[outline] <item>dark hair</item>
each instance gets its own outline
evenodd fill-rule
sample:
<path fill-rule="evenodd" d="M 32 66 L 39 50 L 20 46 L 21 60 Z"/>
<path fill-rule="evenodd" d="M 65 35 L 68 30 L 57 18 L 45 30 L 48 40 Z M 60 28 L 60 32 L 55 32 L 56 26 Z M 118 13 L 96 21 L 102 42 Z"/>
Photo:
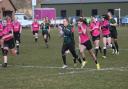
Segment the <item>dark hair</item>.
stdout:
<path fill-rule="evenodd" d="M 103 18 L 107 20 L 109 20 L 109 16 L 105 14 L 106 15 L 102 15 L 102 19 Z"/>
<path fill-rule="evenodd" d="M 85 21 L 81 18 L 80 18 L 76 21 L 79 22 L 83 22 Z"/>
<path fill-rule="evenodd" d="M 87 25 L 88 25 L 87 20 L 86 18 L 82 19 L 84 18 L 80 18 L 76 21 L 78 22 L 82 22 Z"/>

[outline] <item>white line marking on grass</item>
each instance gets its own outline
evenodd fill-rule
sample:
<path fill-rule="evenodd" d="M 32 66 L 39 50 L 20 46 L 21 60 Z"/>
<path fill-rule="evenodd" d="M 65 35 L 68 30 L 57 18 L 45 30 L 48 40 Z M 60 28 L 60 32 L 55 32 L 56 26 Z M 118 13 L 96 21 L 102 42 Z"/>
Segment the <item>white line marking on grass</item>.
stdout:
<path fill-rule="evenodd" d="M 64 69 L 62 67 L 50 66 L 40 66 L 26 65 L 9 65 L 7 66 L 11 66 L 23 68 L 36 68 L 49 69 Z M 111 67 L 109 68 L 102 68 L 98 71 L 114 70 L 123 71 L 128 70 L 128 67 Z M 80 69 L 82 68 L 75 68 L 69 67 L 65 69 L 74 70 L 83 70 L 92 71 L 96 71 L 98 69 L 90 68 L 86 68 Z M 1 63 L 0 65 L 2 65 Z"/>
<path fill-rule="evenodd" d="M 66 75 L 75 74 L 79 74 L 87 72 L 101 71 L 128 71 L 128 67 L 124 67 L 116 68 L 112 67 L 114 68 L 103 68 L 99 70 L 91 68 L 80 71 L 76 71 L 64 72 L 63 73 L 61 72 L 60 71 L 59 75 Z"/>
<path fill-rule="evenodd" d="M 118 50 L 123 51 L 128 51 L 128 49 L 126 48 L 121 48 Z M 110 47 L 108 50 L 112 50 Z M 76 48 L 77 51 L 79 48 Z"/>
<path fill-rule="evenodd" d="M 88 72 L 95 72 L 98 71 L 96 72 L 101 71 L 103 72 L 104 71 L 120 71 L 118 72 L 124 71 L 128 71 L 128 67 L 114 67 L 106 68 L 102 68 L 99 70 L 92 68 L 82 68 L 84 69 L 78 68 L 73 68 L 67 67 L 69 68 L 64 69 L 61 67 L 46 66 L 33 66 L 27 65 L 29 66 L 25 65 L 27 66 L 23 65 L 8 65 L 8 66 L 12 67 L 15 66 L 13 67 L 26 68 L 31 68 L 44 69 L 58 69 L 67 70 L 70 72 L 61 72 L 53 74 L 49 74 L 46 76 L 56 76 L 69 75 L 76 74 L 80 74 Z"/>

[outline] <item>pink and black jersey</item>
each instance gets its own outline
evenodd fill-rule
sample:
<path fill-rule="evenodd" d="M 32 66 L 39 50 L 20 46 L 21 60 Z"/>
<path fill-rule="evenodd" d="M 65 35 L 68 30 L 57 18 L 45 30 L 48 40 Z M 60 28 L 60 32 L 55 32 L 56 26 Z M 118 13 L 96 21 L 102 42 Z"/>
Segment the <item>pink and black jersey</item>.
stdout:
<path fill-rule="evenodd" d="M 88 37 L 87 31 L 86 31 L 85 35 L 83 32 L 81 28 L 81 27 L 78 26 L 78 31 L 80 34 L 79 35 L 79 39 L 80 43 L 84 43 L 88 41 L 89 39 L 89 35 Z M 83 30 L 87 30 L 87 27 L 85 24 L 82 24 Z"/>
<path fill-rule="evenodd" d="M 32 31 L 39 31 L 39 28 L 40 26 L 38 22 L 33 22 L 32 25 Z"/>
<path fill-rule="evenodd" d="M 110 34 L 109 25 L 109 21 L 107 20 L 105 20 L 101 22 L 101 24 L 102 34 L 105 36 Z"/>
<path fill-rule="evenodd" d="M 12 21 L 8 20 L 7 21 L 6 27 L 11 31 L 13 30 L 13 25 Z"/>
<path fill-rule="evenodd" d="M 16 32 L 20 32 L 21 28 L 21 24 L 17 21 L 13 23 L 13 31 Z"/>
<path fill-rule="evenodd" d="M 97 22 L 93 22 L 90 24 L 91 34 L 92 36 L 96 36 L 100 35 L 100 22 L 96 21 Z"/>
<path fill-rule="evenodd" d="M 2 32 L 4 41 L 7 41 L 13 38 L 12 32 L 11 32 L 9 27 L 6 26 L 3 30 Z"/>
<path fill-rule="evenodd" d="M 2 30 L 3 32 L 3 26 L 1 22 L 0 24 L 0 37 L 1 39 L 3 35 Z"/>

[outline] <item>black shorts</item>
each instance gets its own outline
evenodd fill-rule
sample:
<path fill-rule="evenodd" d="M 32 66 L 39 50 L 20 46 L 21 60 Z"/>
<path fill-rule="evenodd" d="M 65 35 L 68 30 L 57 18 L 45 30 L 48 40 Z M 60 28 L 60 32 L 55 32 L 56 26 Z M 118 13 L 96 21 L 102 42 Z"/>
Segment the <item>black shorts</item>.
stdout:
<path fill-rule="evenodd" d="M 2 39 L 2 36 L 0 36 L 0 39 Z"/>
<path fill-rule="evenodd" d="M 63 56 L 67 50 L 69 50 L 74 58 L 78 58 L 78 57 L 75 50 L 75 45 L 71 43 L 67 44 L 63 44 L 61 52 Z"/>
<path fill-rule="evenodd" d="M 16 40 L 19 41 L 20 39 L 20 33 L 18 32 L 14 32 L 14 36 L 15 42 Z"/>
<path fill-rule="evenodd" d="M 81 44 L 84 45 L 87 49 L 88 50 L 92 49 L 92 45 L 90 40 L 89 40 L 84 43 Z"/>
<path fill-rule="evenodd" d="M 111 34 L 111 38 L 116 39 L 117 39 L 118 34 L 117 31 L 118 30 L 110 30 Z"/>
<path fill-rule="evenodd" d="M 15 43 L 13 38 L 7 41 L 4 41 L 4 47 L 9 47 L 7 48 L 11 49 L 15 48 Z"/>
<path fill-rule="evenodd" d="M 49 34 L 47 30 L 42 30 L 42 35 L 45 36 L 43 35 L 48 35 Z"/>
<path fill-rule="evenodd" d="M 100 40 L 100 35 L 96 36 L 92 36 L 92 41 L 94 42 L 96 40 Z"/>
<path fill-rule="evenodd" d="M 109 34 L 108 35 L 104 35 L 102 36 L 108 38 L 112 36 Z"/>
<path fill-rule="evenodd" d="M 35 35 L 37 33 L 38 35 L 38 31 L 33 31 L 33 35 Z"/>

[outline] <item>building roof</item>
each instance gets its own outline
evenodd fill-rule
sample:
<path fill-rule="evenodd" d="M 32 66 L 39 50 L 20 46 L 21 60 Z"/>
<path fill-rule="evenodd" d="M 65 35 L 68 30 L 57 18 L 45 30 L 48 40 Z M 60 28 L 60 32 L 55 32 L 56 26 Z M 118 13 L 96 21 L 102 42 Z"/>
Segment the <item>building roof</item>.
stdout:
<path fill-rule="evenodd" d="M 17 10 L 15 6 L 11 0 L 9 0 L 9 1 L 15 10 L 16 11 Z"/>
<path fill-rule="evenodd" d="M 43 4 L 68 4 L 75 3 L 73 4 L 78 3 L 102 3 L 113 2 L 111 3 L 116 2 L 128 2 L 128 0 L 43 0 Z"/>

